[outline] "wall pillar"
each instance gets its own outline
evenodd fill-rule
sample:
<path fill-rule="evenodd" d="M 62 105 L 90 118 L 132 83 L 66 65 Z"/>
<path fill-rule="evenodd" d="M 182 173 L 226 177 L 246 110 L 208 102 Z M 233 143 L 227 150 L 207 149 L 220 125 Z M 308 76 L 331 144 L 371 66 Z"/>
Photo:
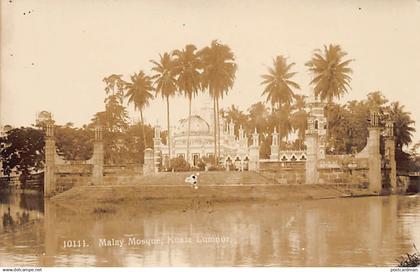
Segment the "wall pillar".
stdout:
<path fill-rule="evenodd" d="M 103 184 L 103 179 L 104 157 L 104 151 L 103 136 L 103 132 L 102 127 L 97 126 L 95 129 L 95 134 L 93 152 L 93 172 L 92 174 L 93 184 L 97 185 L 102 184 Z"/>
<path fill-rule="evenodd" d="M 380 142 L 380 130 L 377 126 L 373 126 L 368 128 L 369 133 L 368 142 L 367 140 L 369 159 L 369 169 L 368 173 L 369 189 L 370 193 L 380 195 L 382 188 L 381 165 Z"/>
<path fill-rule="evenodd" d="M 318 134 L 313 131 L 308 131 L 305 137 L 305 144 L 307 148 L 307 159 L 305 163 L 305 179 L 306 177 L 305 183 L 308 184 L 314 184 L 318 183 L 318 171 L 317 167 L 318 155 Z"/>
<path fill-rule="evenodd" d="M 389 176 L 392 194 L 398 191 L 397 188 L 397 182 L 396 184 L 397 176 L 396 164 L 395 153 L 395 139 L 393 138 L 387 138 L 385 141 L 385 149 L 386 155 L 388 162 L 389 171 Z"/>
<path fill-rule="evenodd" d="M 144 152 L 144 158 L 143 171 L 143 175 L 149 175 L 154 173 L 155 171 L 154 153 L 153 149 L 149 148 L 146 148 Z"/>
<path fill-rule="evenodd" d="M 161 157 L 161 144 L 162 146 L 161 137 L 161 130 L 160 126 L 156 125 L 154 129 L 154 136 L 153 140 L 154 146 L 154 153 L 152 158 L 154 159 L 154 172 L 157 173 L 158 173 L 162 158 Z M 187 158 L 186 159 L 189 163 L 189 158 Z M 146 155 L 146 149 L 145 151 L 145 157 Z"/>
<path fill-rule="evenodd" d="M 54 135 L 54 120 L 48 120 L 44 123 L 46 123 L 45 151 L 44 184 L 44 197 L 49 197 L 56 189 L 55 166 L 55 159 L 56 149 Z"/>
<path fill-rule="evenodd" d="M 391 187 L 391 192 L 394 193 L 398 191 L 397 184 L 396 185 L 397 173 L 396 169 L 395 148 L 394 126 L 394 125 L 393 121 L 387 121 L 386 124 L 386 129 L 385 150 L 385 157 L 386 163 L 387 161 L 386 167 L 389 172 L 389 179 Z"/>

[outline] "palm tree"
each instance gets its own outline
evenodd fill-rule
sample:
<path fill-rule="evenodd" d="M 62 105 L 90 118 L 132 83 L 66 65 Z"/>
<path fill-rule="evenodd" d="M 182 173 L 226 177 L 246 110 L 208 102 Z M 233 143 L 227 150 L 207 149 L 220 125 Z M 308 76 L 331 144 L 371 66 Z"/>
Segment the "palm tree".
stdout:
<path fill-rule="evenodd" d="M 292 115 L 292 119 L 291 121 L 293 130 L 298 131 L 299 147 L 300 148 L 301 148 L 301 144 L 303 141 L 307 127 L 307 118 L 308 114 L 305 110 L 306 105 L 305 100 L 306 96 L 302 95 L 295 95 L 295 101 L 293 107 L 295 111 Z"/>
<path fill-rule="evenodd" d="M 209 94 L 213 99 L 214 108 L 214 145 L 215 163 L 217 163 L 217 158 L 220 157 L 220 135 L 219 120 L 220 116 L 219 109 L 219 99 L 223 98 L 224 93 L 227 93 L 233 86 L 237 67 L 233 53 L 228 45 L 221 44 L 216 40 L 212 40 L 211 45 L 202 49 L 199 53 L 203 63 L 202 84 L 204 88 L 208 88 Z"/>
<path fill-rule="evenodd" d="M 249 124 L 248 129 L 251 129 L 256 127 L 258 131 L 267 131 L 268 127 L 268 123 L 267 119 L 269 118 L 269 112 L 264 102 L 258 102 L 254 104 L 249 108 L 248 109 L 248 120 Z"/>
<path fill-rule="evenodd" d="M 281 143 L 281 139 L 284 137 L 287 144 L 288 140 L 288 136 L 290 132 L 291 132 L 293 127 L 292 126 L 290 115 L 291 115 L 291 109 L 292 109 L 291 105 L 286 105 L 276 110 L 275 111 L 277 118 L 279 126 L 279 132 L 280 142 L 278 142 Z"/>
<path fill-rule="evenodd" d="M 288 119 L 290 111 L 290 107 L 293 100 L 294 94 L 293 89 L 300 89 L 300 86 L 295 82 L 290 79 L 297 73 L 289 71 L 295 63 L 287 64 L 286 58 L 282 56 L 277 56 L 273 61 L 273 68 L 268 68 L 268 74 L 261 75 L 264 80 L 260 83 L 266 87 L 261 95 L 266 96 L 266 101 L 271 103 L 273 111 L 277 106 L 276 110 L 279 115 L 279 125 L 280 143 L 282 138 L 282 135 L 286 135 L 286 131 L 282 132 L 281 128 L 288 128 L 289 126 L 284 118 Z"/>
<path fill-rule="evenodd" d="M 338 45 L 334 45 L 330 44 L 328 47 L 324 45 L 324 50 L 316 49 L 310 61 L 305 64 L 313 75 L 313 80 L 309 83 L 314 86 L 314 93 L 316 97 L 320 97 L 321 101 L 327 101 L 328 106 L 327 113 L 327 122 L 329 122 L 330 113 L 329 110 L 334 98 L 339 98 L 351 89 L 350 85 L 352 70 L 349 66 L 353 59 L 343 60 L 347 53 Z"/>
<path fill-rule="evenodd" d="M 177 84 L 176 77 L 174 71 L 174 62 L 170 54 L 165 52 L 162 57 L 160 54 L 160 60 L 159 62 L 152 60 L 151 62 L 155 65 L 152 69 L 155 73 L 152 77 L 154 80 L 154 84 L 157 96 L 160 92 L 162 99 L 166 98 L 167 110 L 167 136 L 168 142 L 169 162 L 171 158 L 170 120 L 170 110 L 169 97 L 175 96 L 177 89 Z"/>
<path fill-rule="evenodd" d="M 415 123 L 415 121 L 411 119 L 410 113 L 404 110 L 404 106 L 397 102 L 393 102 L 388 109 L 389 118 L 394 121 L 394 133 L 396 144 L 397 149 L 402 150 L 403 146 L 408 146 L 412 142 L 412 138 L 413 134 L 416 130 L 413 126 Z"/>
<path fill-rule="evenodd" d="M 173 55 L 175 56 L 174 63 L 174 72 L 177 76 L 177 84 L 180 91 L 188 98 L 189 102 L 188 131 L 187 129 L 187 161 L 190 162 L 190 134 L 191 112 L 191 105 L 192 99 L 198 92 L 201 86 L 201 75 L 200 70 L 202 66 L 201 61 L 196 52 L 197 48 L 191 44 L 185 45 L 185 49 L 179 50 L 174 50 Z"/>
<path fill-rule="evenodd" d="M 144 125 L 143 111 L 145 107 L 149 105 L 149 100 L 153 99 L 152 90 L 153 92 L 152 82 L 151 78 L 141 71 L 137 75 L 137 72 L 130 76 L 131 82 L 125 82 L 126 95 L 125 95 L 128 99 L 128 104 L 134 104 L 134 108 L 140 111 L 140 115 L 141 119 L 144 149 L 146 149 L 146 135 Z"/>

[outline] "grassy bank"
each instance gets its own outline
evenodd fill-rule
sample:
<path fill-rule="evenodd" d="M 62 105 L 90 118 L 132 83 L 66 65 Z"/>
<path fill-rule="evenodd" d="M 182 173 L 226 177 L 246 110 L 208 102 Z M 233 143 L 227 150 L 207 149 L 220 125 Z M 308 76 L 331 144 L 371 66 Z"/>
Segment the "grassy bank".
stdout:
<path fill-rule="evenodd" d="M 187 173 L 163 173 L 152 176 L 135 177 L 131 179 L 127 177 L 122 181 L 112 184 L 109 179 L 102 186 L 83 186 L 77 187 L 53 197 L 52 201 L 61 205 L 69 205 L 80 210 L 101 213 L 112 212 L 115 206 L 129 204 L 143 206 L 145 200 L 170 200 L 169 206 L 173 206 L 177 202 L 196 200 L 216 202 L 253 200 L 257 201 L 281 201 L 334 198 L 347 196 L 331 186 L 321 185 L 287 185 L 279 184 L 274 180 L 265 177 L 255 172 L 207 172 L 200 174 L 199 188 L 195 189 L 184 182 Z"/>

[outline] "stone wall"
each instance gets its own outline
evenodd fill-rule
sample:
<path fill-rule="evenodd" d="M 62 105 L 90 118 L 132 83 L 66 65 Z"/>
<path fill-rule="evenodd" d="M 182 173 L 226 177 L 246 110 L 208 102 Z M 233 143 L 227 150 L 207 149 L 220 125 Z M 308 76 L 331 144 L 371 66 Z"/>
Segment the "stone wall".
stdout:
<path fill-rule="evenodd" d="M 266 177 L 274 180 L 278 183 L 283 184 L 305 184 L 305 162 L 273 162 L 267 161 L 265 162 L 260 162 L 260 166 L 259 173 Z"/>
<path fill-rule="evenodd" d="M 57 177 L 56 188 L 55 192 L 62 192 L 70 189 L 77 186 L 86 186 L 92 184 L 92 177 L 90 176 L 84 176 L 68 175 L 65 175 Z"/>
<path fill-rule="evenodd" d="M 319 177 L 318 182 L 322 184 L 339 183 L 347 183 L 360 184 L 364 186 L 367 186 L 368 176 L 369 162 L 367 158 L 357 158 L 351 155 L 327 155 L 325 159 L 319 160 L 317 167 Z"/>
<path fill-rule="evenodd" d="M 59 164 L 55 165 L 55 173 L 56 185 L 55 192 L 62 192 L 72 188 L 72 187 L 77 186 L 87 185 L 91 180 L 93 168 L 93 164 L 88 164 L 84 162 L 80 162 L 73 161 L 75 162 L 68 162 L 65 164 Z"/>
<path fill-rule="evenodd" d="M 55 166 L 55 172 L 56 176 L 60 177 L 61 176 L 71 175 L 82 176 L 90 176 L 92 172 L 93 166 L 92 164 L 81 163 L 79 164 L 59 164 Z"/>
<path fill-rule="evenodd" d="M 129 165 L 105 165 L 104 168 L 104 176 L 108 176 L 125 175 L 141 175 L 143 172 L 143 167 L 139 165 L 133 164 L 132 165 L 128 164 Z"/>

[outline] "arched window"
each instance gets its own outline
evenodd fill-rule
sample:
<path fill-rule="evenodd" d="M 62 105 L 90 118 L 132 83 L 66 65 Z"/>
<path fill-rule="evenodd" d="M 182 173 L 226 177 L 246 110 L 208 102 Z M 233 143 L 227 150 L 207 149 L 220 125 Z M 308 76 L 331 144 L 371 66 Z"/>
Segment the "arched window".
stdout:
<path fill-rule="evenodd" d="M 318 124 L 318 120 L 315 120 L 315 124 L 314 125 L 315 129 L 318 129 L 319 125 Z"/>

